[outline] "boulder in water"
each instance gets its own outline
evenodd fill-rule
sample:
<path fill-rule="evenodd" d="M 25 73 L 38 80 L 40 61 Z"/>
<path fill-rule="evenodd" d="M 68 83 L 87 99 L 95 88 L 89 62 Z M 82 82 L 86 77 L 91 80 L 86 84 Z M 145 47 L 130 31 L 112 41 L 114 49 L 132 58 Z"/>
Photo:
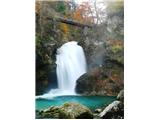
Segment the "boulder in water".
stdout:
<path fill-rule="evenodd" d="M 66 103 L 62 105 L 63 106 L 55 107 L 53 106 L 47 109 L 42 111 L 40 114 L 41 114 L 41 118 L 47 118 L 62 119 L 85 119 L 83 118 L 88 119 L 92 119 L 93 117 L 93 115 L 90 109 L 85 106 L 78 103 Z"/>
<path fill-rule="evenodd" d="M 99 115 L 100 118 L 109 119 L 120 119 L 124 117 L 124 107 L 122 106 L 124 106 L 122 102 L 120 101 L 115 101 L 113 102 L 106 107 Z"/>

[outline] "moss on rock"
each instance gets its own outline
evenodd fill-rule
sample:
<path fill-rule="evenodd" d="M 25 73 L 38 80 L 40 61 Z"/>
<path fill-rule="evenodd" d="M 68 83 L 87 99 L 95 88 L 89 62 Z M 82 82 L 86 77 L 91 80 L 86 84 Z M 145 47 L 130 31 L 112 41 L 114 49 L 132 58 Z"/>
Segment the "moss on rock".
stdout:
<path fill-rule="evenodd" d="M 78 103 L 66 103 L 61 106 L 57 107 L 55 107 L 53 106 L 45 110 L 43 110 L 40 114 L 42 119 L 43 118 L 52 118 L 57 119 L 55 118 L 59 119 L 57 118 L 62 119 L 81 119 L 86 118 L 84 119 L 89 119 L 93 118 L 93 115 L 90 109 L 85 106 Z"/>
<path fill-rule="evenodd" d="M 110 60 L 111 61 L 107 61 L 107 64 L 102 67 L 95 68 L 84 74 L 77 80 L 76 85 L 76 92 L 83 95 L 109 95 L 114 96 L 118 94 L 121 89 L 123 89 L 123 66 L 119 65 L 119 64 L 114 62 Z"/>

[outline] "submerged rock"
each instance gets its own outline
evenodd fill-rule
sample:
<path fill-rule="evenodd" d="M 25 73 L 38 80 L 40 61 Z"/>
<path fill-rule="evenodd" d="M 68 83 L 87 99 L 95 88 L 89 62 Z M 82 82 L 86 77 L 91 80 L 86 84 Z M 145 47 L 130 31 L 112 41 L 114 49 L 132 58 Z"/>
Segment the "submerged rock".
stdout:
<path fill-rule="evenodd" d="M 36 110 L 36 119 L 40 119 L 41 118 L 40 113 L 40 111 L 38 110 Z"/>
<path fill-rule="evenodd" d="M 42 119 L 43 118 L 53 118 L 57 119 L 55 118 L 60 119 L 83 119 L 83 118 L 87 119 L 91 119 L 93 118 L 93 114 L 90 109 L 85 106 L 78 103 L 66 103 L 62 105 L 63 106 L 55 107 L 53 106 L 49 108 L 44 110 L 40 113 Z"/>

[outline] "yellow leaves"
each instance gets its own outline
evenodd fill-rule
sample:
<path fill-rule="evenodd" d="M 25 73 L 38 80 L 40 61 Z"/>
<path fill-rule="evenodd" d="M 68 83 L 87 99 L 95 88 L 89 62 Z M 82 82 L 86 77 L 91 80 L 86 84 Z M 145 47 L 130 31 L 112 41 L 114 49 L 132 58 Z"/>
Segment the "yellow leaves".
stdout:
<path fill-rule="evenodd" d="M 66 39 L 67 39 L 68 35 L 69 29 L 67 25 L 68 24 L 62 23 L 61 22 L 60 27 L 63 33 L 63 38 Z"/>
<path fill-rule="evenodd" d="M 64 23 L 61 24 L 61 25 L 65 34 L 66 33 L 68 32 L 68 26 Z"/>

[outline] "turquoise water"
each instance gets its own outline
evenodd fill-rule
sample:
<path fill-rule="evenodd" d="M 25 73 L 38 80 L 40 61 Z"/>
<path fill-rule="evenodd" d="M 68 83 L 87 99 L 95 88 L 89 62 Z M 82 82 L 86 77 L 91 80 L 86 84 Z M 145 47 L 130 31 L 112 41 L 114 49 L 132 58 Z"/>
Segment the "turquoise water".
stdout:
<path fill-rule="evenodd" d="M 110 96 L 57 96 L 59 97 L 55 97 L 52 99 L 46 100 L 48 99 L 36 99 L 36 109 L 39 110 L 45 109 L 49 107 L 54 105 L 57 106 L 63 105 L 64 103 L 69 102 L 74 102 L 82 104 L 88 107 L 93 110 L 94 109 L 101 107 L 110 103 L 116 99 L 116 97 Z"/>

